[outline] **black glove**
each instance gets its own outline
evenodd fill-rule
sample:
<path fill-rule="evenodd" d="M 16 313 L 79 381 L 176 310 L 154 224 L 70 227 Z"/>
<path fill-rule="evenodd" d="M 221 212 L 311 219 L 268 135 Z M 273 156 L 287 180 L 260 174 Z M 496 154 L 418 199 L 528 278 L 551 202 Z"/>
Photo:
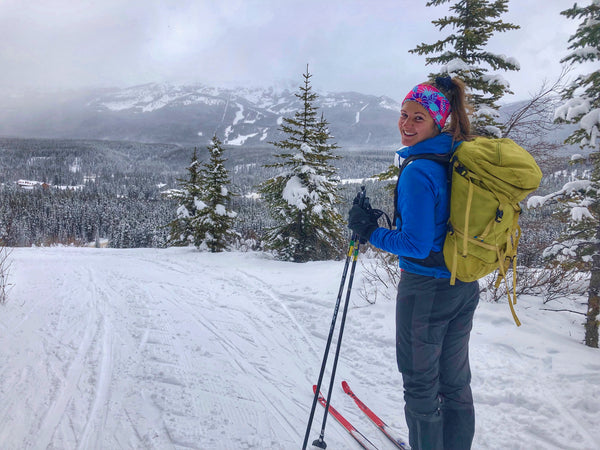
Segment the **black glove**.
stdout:
<path fill-rule="evenodd" d="M 366 208 L 362 207 L 355 203 L 349 212 L 348 219 L 348 227 L 360 237 L 360 242 L 363 243 L 369 240 L 374 230 L 378 228 L 378 220 L 381 215 L 380 211 L 371 209 L 370 207 Z"/>

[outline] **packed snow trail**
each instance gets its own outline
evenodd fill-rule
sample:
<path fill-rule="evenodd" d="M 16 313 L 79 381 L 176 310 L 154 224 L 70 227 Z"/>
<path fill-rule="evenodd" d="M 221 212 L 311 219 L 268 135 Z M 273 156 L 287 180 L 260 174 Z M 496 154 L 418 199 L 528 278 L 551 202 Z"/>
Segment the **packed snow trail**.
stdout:
<path fill-rule="evenodd" d="M 140 249 L 30 248 L 13 250 L 10 281 L 14 283 L 8 304 L 0 307 L 0 449 L 296 449 L 301 446 L 313 396 L 311 388 L 317 378 L 344 262 L 281 263 L 259 253 L 206 254 L 190 249 Z M 600 418 L 600 352 L 582 346 L 581 316 L 540 311 L 541 300 L 530 297 L 519 299 L 518 312 L 525 325 L 516 329 L 504 304 L 481 303 L 476 315 L 472 341 L 473 388 L 478 415 L 474 449 L 598 449 L 593 431 Z M 405 430 L 401 381 L 395 365 L 394 302 L 381 298 L 372 306 L 359 297 L 361 270 L 359 263 L 336 379 L 346 379 L 358 390 L 369 393 L 368 402 L 392 428 Z M 394 448 L 337 385 L 331 402 L 380 449 Z M 359 448 L 350 435 L 334 420 L 327 426 L 325 438 L 329 448 Z M 322 417 L 316 413 L 311 441 L 317 438 Z M 571 299 L 556 307 L 585 308 Z"/>

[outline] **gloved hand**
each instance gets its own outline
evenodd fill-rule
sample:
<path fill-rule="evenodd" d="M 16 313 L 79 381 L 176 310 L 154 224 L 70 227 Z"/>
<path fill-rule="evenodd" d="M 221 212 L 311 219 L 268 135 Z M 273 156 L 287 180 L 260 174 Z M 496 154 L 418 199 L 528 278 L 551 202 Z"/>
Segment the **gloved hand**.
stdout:
<path fill-rule="evenodd" d="M 381 215 L 381 212 L 377 210 L 372 210 L 370 207 L 366 208 L 362 207 L 355 203 L 349 212 L 348 219 L 348 227 L 360 237 L 361 244 L 369 240 L 374 230 L 378 228 L 378 220 Z"/>

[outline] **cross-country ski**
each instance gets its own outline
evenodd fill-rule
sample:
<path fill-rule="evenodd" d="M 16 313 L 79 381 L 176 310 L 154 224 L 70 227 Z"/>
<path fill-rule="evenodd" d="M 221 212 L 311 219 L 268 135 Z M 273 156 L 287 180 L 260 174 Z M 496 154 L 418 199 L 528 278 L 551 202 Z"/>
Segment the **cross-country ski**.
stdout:
<path fill-rule="evenodd" d="M 381 431 L 397 448 L 404 450 L 411 450 L 406 438 L 400 436 L 392 429 L 370 409 L 358 398 L 350 388 L 347 382 L 343 380 L 342 385 L 344 392 L 350 396 L 354 400 L 357 405 Z"/>
<path fill-rule="evenodd" d="M 329 405 L 328 411 L 352 436 L 361 446 L 363 448 L 369 450 L 377 450 L 377 447 L 371 442 L 360 432 L 331 405 Z M 325 408 L 327 404 L 325 399 L 321 392 L 319 392 L 318 400 L 320 404 Z M 317 386 L 315 384 L 312 391 L 316 393 Z"/>

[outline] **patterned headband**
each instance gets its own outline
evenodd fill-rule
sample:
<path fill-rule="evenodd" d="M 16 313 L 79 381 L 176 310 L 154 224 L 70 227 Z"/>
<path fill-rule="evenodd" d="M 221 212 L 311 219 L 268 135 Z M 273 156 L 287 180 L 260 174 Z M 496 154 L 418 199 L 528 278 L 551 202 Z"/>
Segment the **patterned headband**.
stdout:
<path fill-rule="evenodd" d="M 442 130 L 451 111 L 451 107 L 448 100 L 438 89 L 431 85 L 423 84 L 419 84 L 412 89 L 405 98 L 402 104 L 404 105 L 407 101 L 413 101 L 418 103 L 426 109 L 436 124 L 439 130 Z"/>

